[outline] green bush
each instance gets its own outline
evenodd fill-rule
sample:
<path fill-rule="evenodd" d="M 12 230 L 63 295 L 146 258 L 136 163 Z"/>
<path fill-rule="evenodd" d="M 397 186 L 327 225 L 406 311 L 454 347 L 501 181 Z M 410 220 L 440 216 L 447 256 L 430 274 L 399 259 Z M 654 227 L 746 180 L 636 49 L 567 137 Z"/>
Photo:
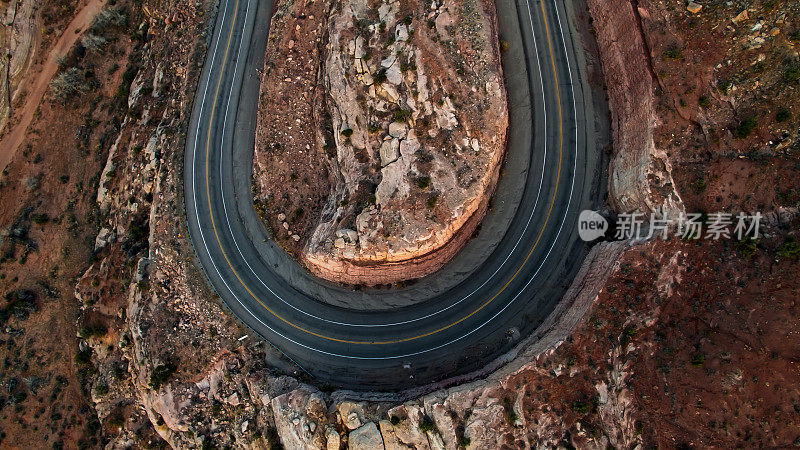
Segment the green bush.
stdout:
<path fill-rule="evenodd" d="M 664 51 L 663 54 L 664 57 L 670 59 L 676 60 L 681 58 L 682 56 L 682 51 L 680 48 L 676 47 L 670 47 L 670 48 Z"/>
<path fill-rule="evenodd" d="M 798 260 L 800 260 L 800 245 L 794 236 L 788 235 L 784 238 L 784 243 L 779 247 L 778 251 L 778 255 L 784 258 Z"/>
<path fill-rule="evenodd" d="M 384 68 L 380 68 L 377 72 L 373 74 L 373 83 L 377 85 L 381 85 L 382 84 L 388 80 L 387 74 L 387 70 Z"/>
<path fill-rule="evenodd" d="M 89 88 L 83 73 L 77 67 L 72 67 L 61 73 L 50 82 L 50 87 L 54 96 L 57 100 L 64 101 L 81 92 L 86 92 Z"/>
<path fill-rule="evenodd" d="M 722 93 L 726 95 L 727 95 L 731 86 L 731 84 L 729 81 L 719 80 L 717 84 L 717 89 Z"/>
<path fill-rule="evenodd" d="M 81 40 L 81 44 L 87 49 L 96 52 L 101 53 L 108 41 L 108 40 L 100 36 L 90 33 L 83 36 Z"/>
<path fill-rule="evenodd" d="M 421 189 L 427 189 L 430 185 L 430 177 L 424 176 L 417 178 L 416 183 L 417 187 Z"/>
<path fill-rule="evenodd" d="M 105 8 L 98 13 L 93 20 L 89 28 L 92 32 L 100 32 L 111 26 L 121 26 L 127 24 L 127 17 L 120 9 L 114 8 Z"/>
<path fill-rule="evenodd" d="M 408 110 L 400 109 L 393 112 L 393 118 L 394 122 L 405 122 L 409 120 L 412 116 L 412 111 Z"/>
<path fill-rule="evenodd" d="M 80 336 L 84 338 L 104 336 L 107 332 L 107 328 L 102 325 L 97 325 L 93 326 L 87 326 L 83 327 L 80 331 Z"/>
<path fill-rule="evenodd" d="M 48 222 L 49 218 L 47 214 L 43 213 L 39 213 L 31 216 L 31 219 L 35 224 L 42 225 Z"/>
<path fill-rule="evenodd" d="M 127 228 L 127 235 L 130 240 L 136 242 L 142 241 L 148 237 L 149 233 L 149 216 L 145 214 L 139 214 L 130 221 Z"/>
<path fill-rule="evenodd" d="M 740 252 L 744 257 L 751 258 L 757 254 L 757 241 L 749 237 L 748 237 L 736 242 L 735 246 Z"/>
<path fill-rule="evenodd" d="M 105 384 L 98 384 L 95 388 L 95 394 L 98 396 L 104 396 L 108 394 L 109 390 L 108 386 Z"/>
<path fill-rule="evenodd" d="M 797 83 L 800 79 L 800 66 L 792 66 L 787 69 L 784 73 L 784 81 L 788 83 Z"/>
<path fill-rule="evenodd" d="M 753 116 L 750 116 L 745 119 L 735 128 L 734 133 L 735 137 L 739 139 L 743 139 L 748 137 L 754 130 L 758 125 L 757 119 Z"/>
<path fill-rule="evenodd" d="M 85 349 L 87 350 L 80 351 L 76 354 L 75 358 L 75 362 L 80 365 L 84 365 L 89 363 L 91 360 L 92 351 L 89 349 Z"/>
<path fill-rule="evenodd" d="M 699 194 L 700 193 L 704 192 L 707 186 L 707 184 L 705 179 L 701 177 L 699 177 L 692 182 L 692 187 L 695 192 Z"/>
<path fill-rule="evenodd" d="M 581 401 L 574 401 L 570 406 L 572 411 L 576 413 L 584 415 L 589 413 L 591 410 L 591 405 L 585 402 Z"/>
<path fill-rule="evenodd" d="M 163 385 L 170 379 L 177 369 L 177 366 L 171 362 L 166 362 L 166 363 L 157 365 L 153 370 L 150 376 L 149 385 L 152 389 L 157 390 Z"/>
<path fill-rule="evenodd" d="M 779 123 L 783 123 L 789 121 L 792 117 L 792 113 L 787 108 L 783 107 L 782 107 L 777 111 L 776 116 L 776 121 Z"/>
<path fill-rule="evenodd" d="M 117 414 L 110 416 L 108 420 L 108 424 L 110 427 L 117 428 L 121 428 L 124 424 L 125 420 L 124 417 L 118 414 Z"/>
<path fill-rule="evenodd" d="M 439 195 L 437 194 L 433 194 L 428 198 L 427 203 L 427 207 L 430 209 L 434 209 L 437 204 L 439 199 Z"/>
<path fill-rule="evenodd" d="M 36 310 L 35 301 L 35 295 L 33 292 L 25 290 L 19 290 L 10 292 L 5 295 L 6 305 L 0 309 L 0 324 L 5 323 L 9 318 L 14 317 L 20 320 L 26 319 L 30 313 Z"/>
<path fill-rule="evenodd" d="M 420 431 L 424 433 L 437 431 L 437 427 L 431 418 L 426 415 L 421 420 L 418 427 Z"/>

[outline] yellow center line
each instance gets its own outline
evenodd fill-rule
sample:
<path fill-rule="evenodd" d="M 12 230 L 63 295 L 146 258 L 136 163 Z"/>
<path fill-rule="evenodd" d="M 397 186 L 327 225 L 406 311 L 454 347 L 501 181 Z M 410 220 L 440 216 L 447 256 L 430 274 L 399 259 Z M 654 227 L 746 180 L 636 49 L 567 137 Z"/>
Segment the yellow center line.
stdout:
<path fill-rule="evenodd" d="M 402 343 L 419 339 L 433 335 L 453 327 L 469 319 L 486 307 L 502 294 L 521 272 L 538 246 L 552 214 L 559 187 L 563 152 L 563 121 L 558 78 L 544 5 L 540 2 L 544 23 L 549 52 L 555 83 L 559 121 L 559 155 L 558 168 L 555 189 L 548 210 L 545 221 L 541 228 L 536 240 L 530 251 L 521 265 L 513 275 L 497 293 L 469 314 L 456 321 L 435 330 L 415 336 L 401 339 L 382 341 L 360 341 L 341 339 L 323 335 L 306 329 L 286 319 L 272 310 L 259 299 L 244 282 L 238 273 L 233 267 L 221 243 L 214 219 L 213 210 L 211 206 L 210 187 L 208 173 L 211 136 L 211 127 L 214 119 L 219 91 L 229 51 L 238 13 L 239 0 L 237 0 L 233 19 L 223 60 L 223 64 L 217 84 L 209 124 L 206 143 L 206 158 L 205 167 L 206 191 L 212 226 L 219 247 L 228 266 L 239 282 L 245 289 L 265 310 L 284 323 L 300 331 L 322 339 L 341 343 L 361 345 L 382 345 Z"/>

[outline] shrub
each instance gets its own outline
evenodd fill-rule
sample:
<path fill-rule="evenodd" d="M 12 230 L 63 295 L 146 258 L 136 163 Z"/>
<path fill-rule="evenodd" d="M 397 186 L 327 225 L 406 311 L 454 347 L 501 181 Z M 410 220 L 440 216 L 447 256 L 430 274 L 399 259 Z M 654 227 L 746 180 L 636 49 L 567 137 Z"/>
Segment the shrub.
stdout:
<path fill-rule="evenodd" d="M 735 137 L 739 139 L 743 139 L 748 137 L 758 125 L 757 119 L 753 116 L 750 116 L 745 119 L 735 128 L 734 133 Z"/>
<path fill-rule="evenodd" d="M 735 247 L 740 251 L 742 255 L 748 258 L 751 258 L 757 254 L 757 242 L 749 237 L 747 237 L 744 239 L 736 242 Z"/>
<path fill-rule="evenodd" d="M 732 84 L 728 81 L 723 80 L 719 80 L 717 84 L 717 89 L 722 93 L 726 95 L 727 95 Z"/>
<path fill-rule="evenodd" d="M 354 130 L 350 128 L 346 128 L 341 131 L 341 133 L 342 135 L 347 138 L 351 137 L 354 133 Z"/>
<path fill-rule="evenodd" d="M 690 364 L 695 367 L 700 367 L 704 365 L 705 361 L 705 355 L 701 354 L 694 354 L 690 360 Z"/>
<path fill-rule="evenodd" d="M 148 237 L 149 233 L 149 217 L 143 213 L 133 218 L 128 224 L 127 231 L 128 238 L 132 241 L 137 242 L 142 241 Z"/>
<path fill-rule="evenodd" d="M 90 349 L 86 349 L 78 352 L 75 357 L 75 362 L 80 365 L 84 365 L 89 363 L 91 360 L 92 351 Z"/>
<path fill-rule="evenodd" d="M 49 218 L 47 214 L 43 213 L 32 214 L 31 219 L 34 223 L 38 225 L 42 225 L 48 222 Z"/>
<path fill-rule="evenodd" d="M 507 422 L 511 425 L 513 425 L 517 422 L 518 418 L 518 416 L 516 412 L 511 408 L 506 408 L 506 409 L 505 413 Z"/>
<path fill-rule="evenodd" d="M 699 105 L 704 108 L 707 108 L 711 105 L 711 101 L 709 97 L 705 96 L 701 96 L 699 99 Z"/>
<path fill-rule="evenodd" d="M 6 305 L 0 309 L 0 324 L 5 323 L 9 318 L 14 317 L 21 320 L 26 319 L 30 313 L 36 311 L 35 302 L 35 295 L 33 292 L 25 290 L 19 290 L 10 292 L 5 295 Z"/>
<path fill-rule="evenodd" d="M 157 365 L 153 370 L 150 376 L 149 385 L 152 389 L 157 390 L 169 380 L 177 369 L 177 366 L 171 362 L 166 362 L 166 363 Z"/>
<path fill-rule="evenodd" d="M 80 92 L 84 92 L 88 89 L 82 72 L 77 67 L 72 67 L 61 73 L 51 81 L 50 86 L 51 89 L 55 98 L 61 101 L 65 101 Z"/>
<path fill-rule="evenodd" d="M 23 183 L 27 190 L 32 191 L 37 189 L 39 185 L 39 181 L 38 177 L 27 177 L 23 182 Z"/>
<path fill-rule="evenodd" d="M 417 178 L 416 183 L 417 187 L 421 189 L 427 189 L 430 185 L 430 178 L 426 176 L 421 177 Z"/>
<path fill-rule="evenodd" d="M 670 48 L 664 51 L 663 54 L 664 57 L 670 59 L 676 60 L 681 58 L 682 56 L 682 51 L 680 48 L 676 47 L 670 47 Z"/>
<path fill-rule="evenodd" d="M 87 326 L 83 327 L 80 331 L 80 335 L 82 338 L 97 337 L 104 336 L 107 332 L 107 328 L 102 325 L 97 325 L 95 326 Z"/>
<path fill-rule="evenodd" d="M 458 446 L 463 448 L 467 448 L 471 443 L 471 439 L 470 438 L 466 436 L 462 436 L 459 440 L 458 442 Z"/>
<path fill-rule="evenodd" d="M 777 111 L 776 116 L 776 121 L 779 123 L 783 123 L 788 121 L 792 118 L 792 114 L 787 108 L 783 107 L 782 107 Z"/>
<path fill-rule="evenodd" d="M 117 428 L 121 428 L 124 424 L 125 420 L 124 417 L 118 414 L 115 414 L 108 419 L 108 424 L 110 427 Z"/>
<path fill-rule="evenodd" d="M 692 187 L 695 192 L 699 194 L 705 191 L 707 184 L 705 179 L 701 177 L 699 177 L 692 182 Z"/>
<path fill-rule="evenodd" d="M 420 431 L 424 433 L 437 431 L 437 427 L 431 418 L 426 415 L 421 420 L 418 427 Z"/>
<path fill-rule="evenodd" d="M 784 73 L 784 81 L 788 83 L 795 83 L 800 81 L 800 66 L 792 66 L 787 69 Z"/>
<path fill-rule="evenodd" d="M 99 384 L 95 387 L 95 394 L 98 396 L 104 396 L 109 393 L 109 389 L 107 385 L 103 383 Z"/>
<path fill-rule="evenodd" d="M 122 78 L 122 82 L 129 85 L 133 82 L 139 70 L 137 66 L 130 64 L 126 68 L 126 69 L 123 73 Z"/>
<path fill-rule="evenodd" d="M 798 260 L 800 260 L 800 245 L 794 236 L 788 235 L 784 238 L 784 243 L 779 247 L 778 251 L 778 255 L 784 258 Z"/>
<path fill-rule="evenodd" d="M 439 199 L 439 195 L 437 194 L 433 194 L 428 198 L 427 202 L 427 206 L 430 210 L 431 209 L 435 208 L 436 204 L 437 204 Z"/>
<path fill-rule="evenodd" d="M 401 421 L 399 417 L 395 416 L 391 416 L 390 419 L 391 424 L 394 426 L 398 425 Z"/>
<path fill-rule="evenodd" d="M 113 8 L 105 8 L 98 13 L 93 20 L 93 21 L 89 28 L 92 32 L 99 32 L 110 26 L 121 26 L 126 24 L 128 18 L 119 9 Z"/>
<path fill-rule="evenodd" d="M 409 120 L 412 116 L 412 111 L 408 110 L 400 109 L 393 112 L 393 118 L 395 122 L 405 122 Z"/>
<path fill-rule="evenodd" d="M 572 411 L 576 413 L 584 415 L 589 413 L 591 411 L 591 407 L 588 403 L 581 401 L 574 401 L 570 406 Z"/>
<path fill-rule="evenodd" d="M 100 36 L 90 33 L 83 36 L 81 40 L 81 43 L 86 49 L 97 52 L 102 52 L 108 40 Z"/>
<path fill-rule="evenodd" d="M 377 72 L 373 74 L 373 83 L 377 85 L 380 85 L 387 81 L 387 70 L 384 68 L 380 68 Z"/>

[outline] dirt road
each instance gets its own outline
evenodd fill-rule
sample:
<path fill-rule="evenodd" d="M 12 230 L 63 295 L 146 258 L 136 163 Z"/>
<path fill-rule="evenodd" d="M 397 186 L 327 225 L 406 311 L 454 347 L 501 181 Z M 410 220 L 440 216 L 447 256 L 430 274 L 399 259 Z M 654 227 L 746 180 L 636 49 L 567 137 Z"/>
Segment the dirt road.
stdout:
<path fill-rule="evenodd" d="M 29 84 L 28 91 L 24 104 L 9 121 L 10 132 L 4 136 L 0 144 L 0 172 L 4 169 L 12 159 L 17 150 L 23 141 L 37 109 L 47 91 L 50 82 L 58 70 L 58 60 L 59 56 L 66 54 L 79 39 L 86 28 L 100 11 L 104 5 L 104 0 L 90 0 L 87 4 L 81 9 L 70 23 L 50 52 L 48 57 L 40 71 L 33 82 Z M 13 122 L 16 117 L 16 123 Z"/>

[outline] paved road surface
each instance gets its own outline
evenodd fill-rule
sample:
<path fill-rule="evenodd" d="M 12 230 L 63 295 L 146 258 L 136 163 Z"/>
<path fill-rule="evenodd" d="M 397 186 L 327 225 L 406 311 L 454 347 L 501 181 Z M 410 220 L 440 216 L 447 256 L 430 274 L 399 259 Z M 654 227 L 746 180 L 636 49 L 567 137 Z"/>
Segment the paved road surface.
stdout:
<path fill-rule="evenodd" d="M 497 0 L 501 36 L 512 45 L 503 58 L 512 118 L 508 157 L 491 213 L 487 217 L 480 233 L 452 263 L 436 274 L 402 290 L 353 291 L 314 279 L 284 254 L 269 239 L 253 209 L 249 188 L 259 80 L 256 70 L 262 67 L 272 0 L 221 0 L 208 55 L 199 84 L 185 152 L 185 191 L 188 225 L 196 254 L 211 283 L 233 313 L 321 381 L 355 389 L 396 390 L 479 370 L 510 349 L 545 319 L 568 286 L 586 254 L 586 245 L 577 238 L 576 218 L 579 212 L 597 203 L 601 159 L 596 130 L 603 129 L 586 78 L 584 55 L 571 23 L 572 3 L 564 0 Z"/>

